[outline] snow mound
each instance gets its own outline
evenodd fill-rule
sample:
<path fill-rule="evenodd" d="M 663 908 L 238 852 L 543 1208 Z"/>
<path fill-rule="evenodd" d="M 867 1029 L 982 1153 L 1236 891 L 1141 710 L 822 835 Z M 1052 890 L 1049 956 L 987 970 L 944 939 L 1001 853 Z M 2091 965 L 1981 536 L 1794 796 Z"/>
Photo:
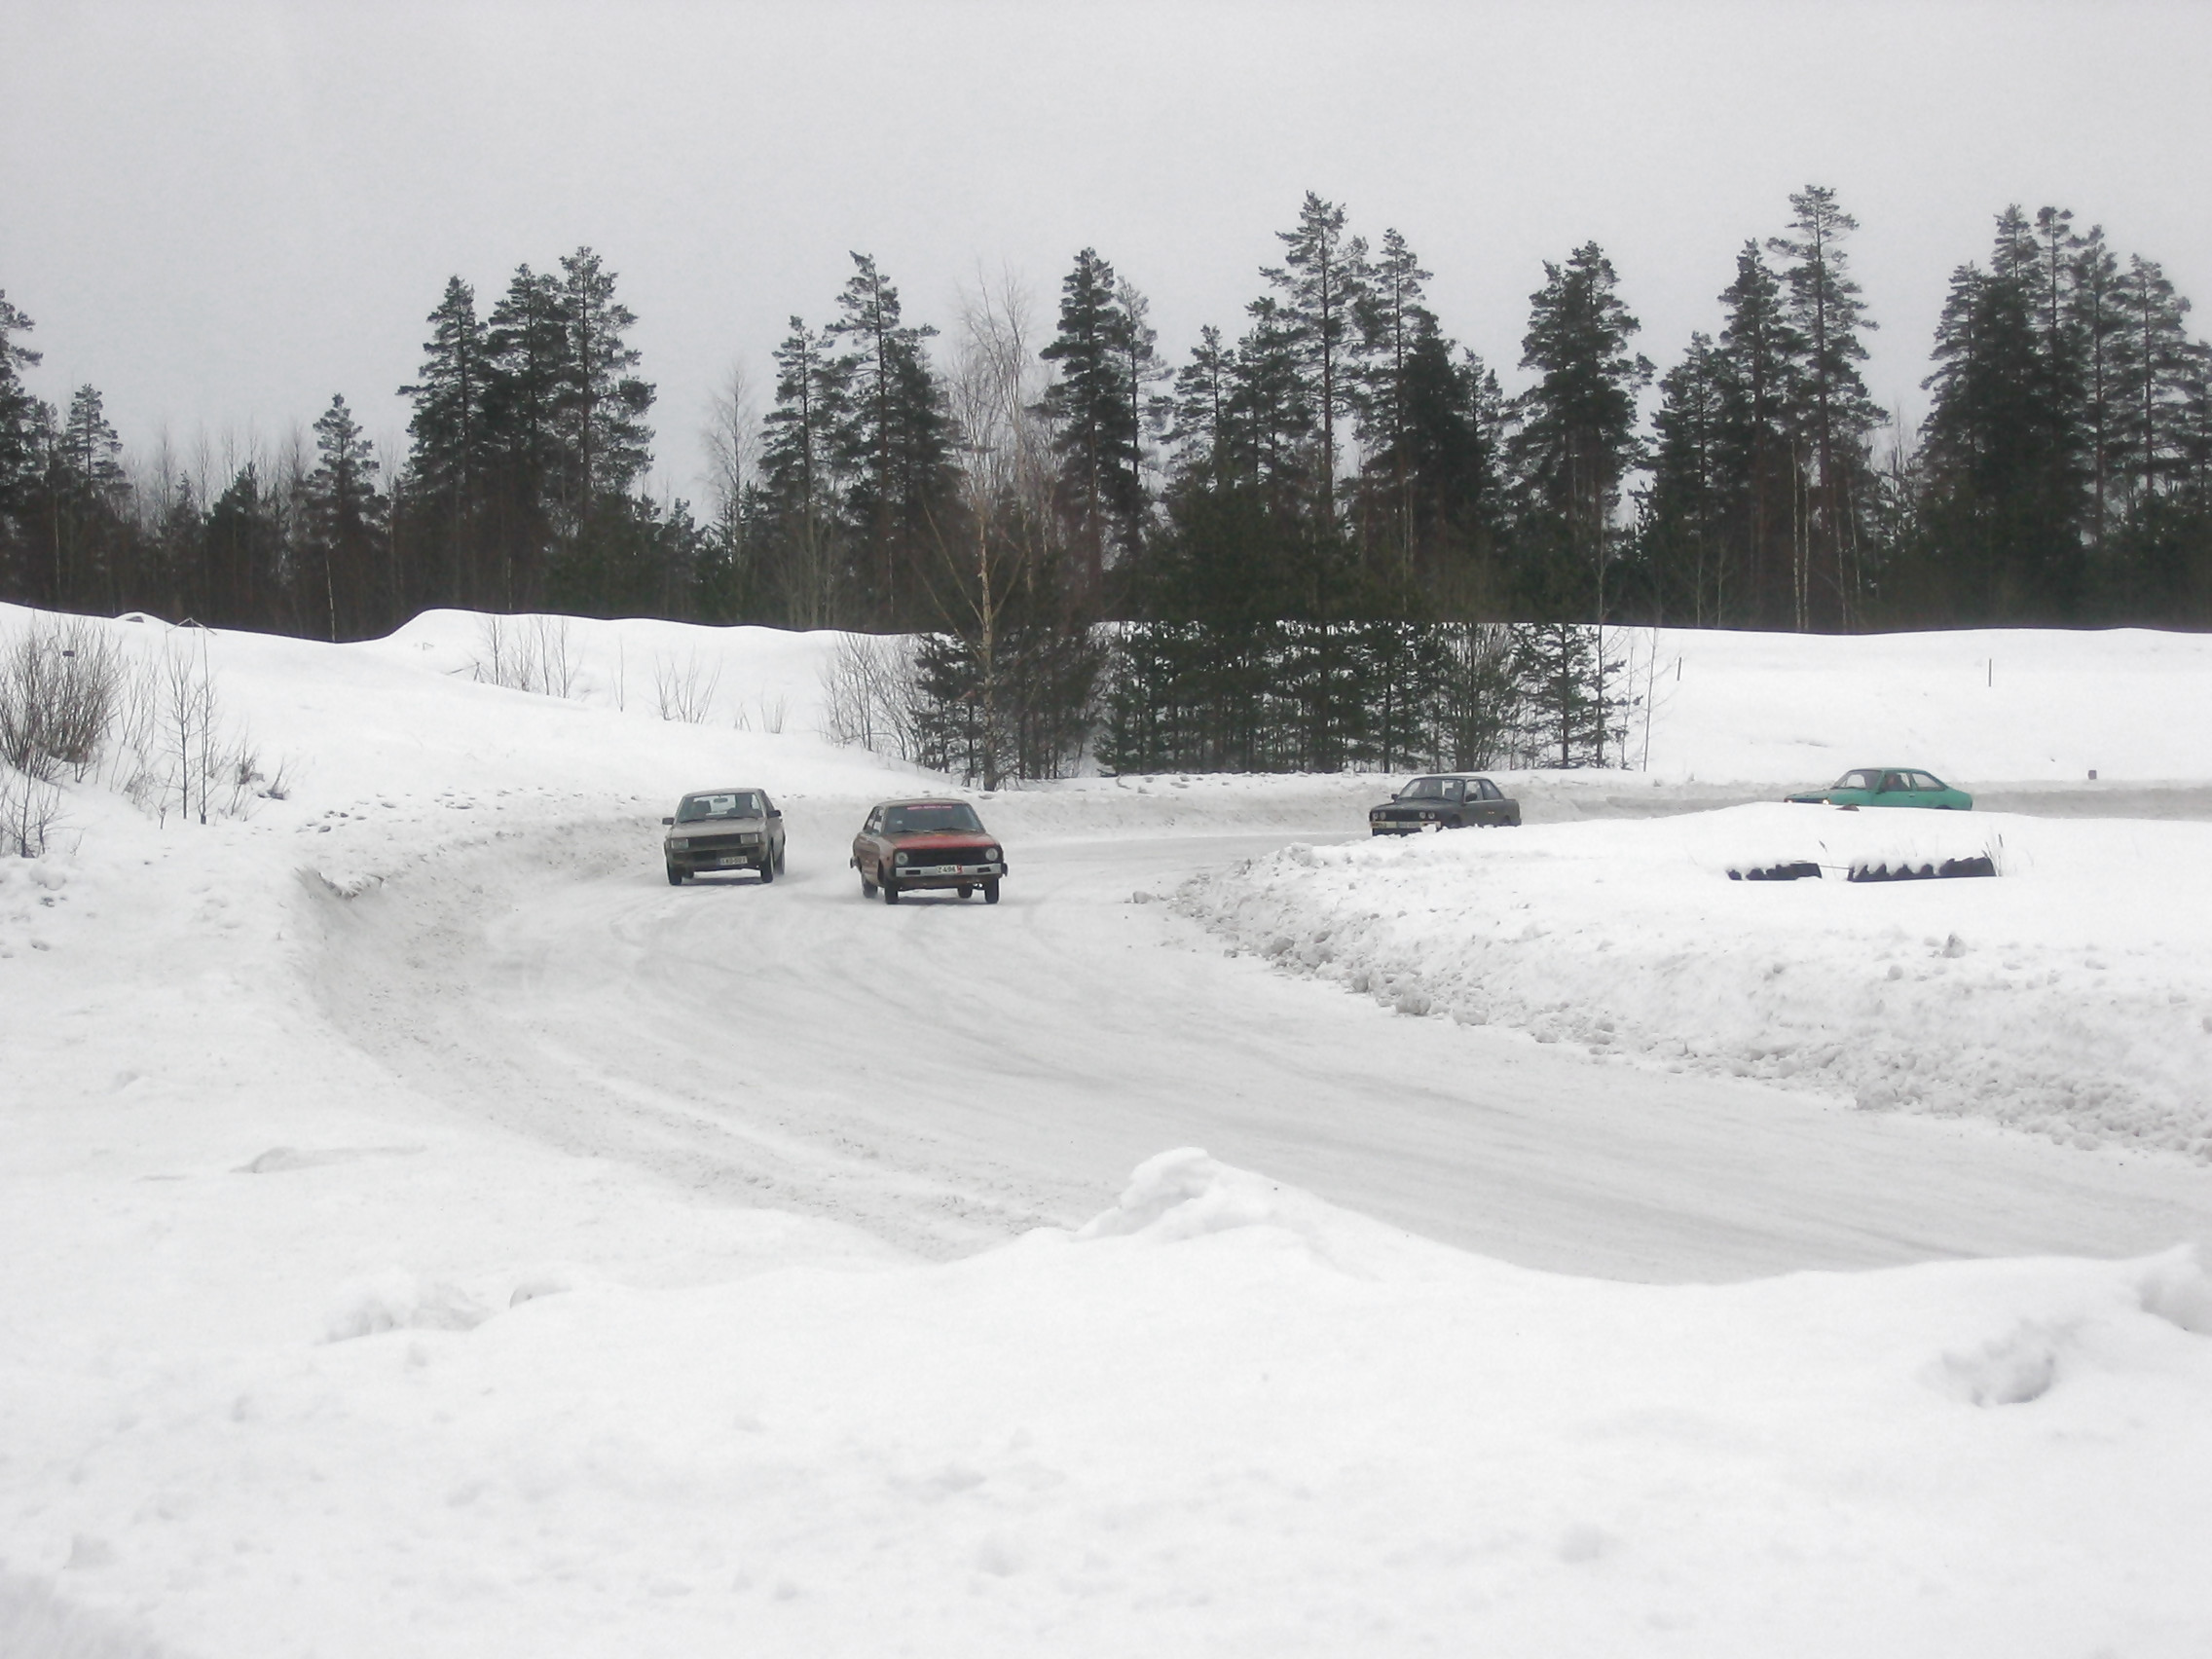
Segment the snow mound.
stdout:
<path fill-rule="evenodd" d="M 2154 1147 L 2212 1161 L 2212 962 L 2199 947 L 2197 918 L 2212 913 L 2212 825 L 2033 818 L 1992 813 L 1853 812 L 1764 802 L 1662 820 L 1592 822 L 1316 847 L 1300 845 L 1191 879 L 1174 901 L 1183 911 L 1284 971 L 1335 980 L 1399 1014 L 1516 1027 L 1536 1039 L 1672 1069 L 1722 1073 L 1825 1091 L 1863 1109 L 1981 1117 L 2076 1146 Z M 1729 882 L 1726 872 L 1806 861 L 1840 871 L 1988 856 L 2003 880 Z"/>
<path fill-rule="evenodd" d="M 1138 1166 L 1115 1206 L 1077 1231 L 1078 1239 L 1141 1235 L 1157 1242 L 1174 1242 L 1239 1228 L 1285 1224 L 1290 1201 L 1283 1189 L 1262 1177 L 1223 1165 L 1199 1149 L 1184 1148 L 1160 1154 Z"/>
<path fill-rule="evenodd" d="M 448 1282 L 424 1279 L 404 1270 L 392 1267 L 355 1281 L 343 1288 L 327 1319 L 324 1339 L 332 1344 L 401 1329 L 466 1331 L 474 1328 L 490 1316 L 491 1310 L 466 1290 Z"/>
<path fill-rule="evenodd" d="M 46 1583 L 0 1569 L 0 1654 L 12 1659 L 162 1659 L 166 1651 L 148 1639 L 107 1619 L 93 1616 L 76 1607 Z M 72 1564 L 85 1567 L 106 1547 L 80 1536 Z"/>

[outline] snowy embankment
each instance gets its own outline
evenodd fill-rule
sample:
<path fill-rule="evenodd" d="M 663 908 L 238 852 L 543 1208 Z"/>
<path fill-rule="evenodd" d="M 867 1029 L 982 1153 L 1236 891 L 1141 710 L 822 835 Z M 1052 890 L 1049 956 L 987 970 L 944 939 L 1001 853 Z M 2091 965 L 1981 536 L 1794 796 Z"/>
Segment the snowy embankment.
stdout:
<path fill-rule="evenodd" d="M 806 1654 L 1419 1653 L 1941 1656 L 2110 1651 L 2183 1659 L 2207 1636 L 2199 1543 L 2212 1520 L 2212 1285 L 2184 1252 L 2132 1263 L 1996 1262 L 1659 1289 L 1546 1276 L 1423 1243 L 1185 1151 L 1152 1161 L 1109 1213 L 947 1266 L 809 1259 L 657 1290 L 527 1260 L 444 1282 L 392 1273 L 333 1290 L 321 1327 L 262 1350 L 115 1357 L 127 1381 L 17 1419 L 10 1485 L 44 1492 L 77 1524 L 64 1581 L 154 1617 L 178 1653 L 375 1655 Z M 19 1629 L 58 1622 L 48 1590 L 16 1586 Z"/>
<path fill-rule="evenodd" d="M 1562 825 L 1331 846 L 1299 846 L 1191 879 L 1177 903 L 1227 938 L 1291 970 L 1333 979 L 1405 1013 L 1498 1024 L 1592 1051 L 1823 1089 L 1865 1108 L 1977 1116 L 2080 1144 L 2157 1147 L 2212 1161 L 2212 958 L 2202 919 L 2212 915 L 2212 825 L 1838 810 L 1771 803 L 1652 821 Z M 1851 866 L 1913 865 L 1991 857 L 1999 878 L 1867 883 L 1845 879 Z M 1731 881 L 1729 873 L 1803 861 L 1824 866 L 1820 880 Z"/>

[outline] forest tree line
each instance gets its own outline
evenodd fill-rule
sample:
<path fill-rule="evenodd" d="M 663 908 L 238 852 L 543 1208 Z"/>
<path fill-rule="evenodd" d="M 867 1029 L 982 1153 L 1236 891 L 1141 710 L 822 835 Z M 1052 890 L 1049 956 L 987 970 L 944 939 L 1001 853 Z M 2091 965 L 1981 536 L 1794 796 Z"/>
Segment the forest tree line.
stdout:
<path fill-rule="evenodd" d="M 1989 258 L 1951 273 L 1918 431 L 1899 431 L 1862 382 L 1869 307 L 1849 268 L 1854 218 L 1818 185 L 1790 197 L 1786 220 L 1715 269 L 1721 318 L 1658 374 L 1608 257 L 1590 242 L 1546 265 L 1525 327 L 1517 391 L 1447 333 L 1425 297 L 1431 275 L 1395 229 L 1369 243 L 1338 205 L 1309 194 L 1235 332 L 1207 326 L 1178 358 L 1162 353 L 1144 294 L 1092 248 L 1077 254 L 1047 318 L 1011 287 L 968 294 L 944 331 L 910 318 L 892 280 L 865 254 L 824 311 L 790 319 L 757 416 L 734 389 L 715 421 L 713 485 L 697 504 L 650 489 L 653 401 L 613 274 L 591 248 L 514 275 L 488 305 L 457 275 L 427 315 L 404 456 L 380 458 L 342 395 L 282 446 L 186 464 L 166 450 L 127 452 L 91 385 L 57 407 L 30 395 L 32 319 L 0 292 L 0 596 L 64 610 L 156 614 L 339 640 L 379 635 L 433 606 L 947 634 L 989 701 L 1008 663 L 1108 622 L 1240 636 L 1268 624 L 1593 622 L 1835 631 L 1998 624 L 2212 623 L 2212 356 L 2161 269 L 2055 208 L 2000 213 Z"/>

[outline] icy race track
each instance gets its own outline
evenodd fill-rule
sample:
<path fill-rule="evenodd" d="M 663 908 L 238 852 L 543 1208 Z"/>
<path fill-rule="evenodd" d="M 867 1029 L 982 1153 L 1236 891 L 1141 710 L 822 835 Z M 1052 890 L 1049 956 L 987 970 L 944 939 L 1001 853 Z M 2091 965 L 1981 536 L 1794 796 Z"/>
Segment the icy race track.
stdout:
<path fill-rule="evenodd" d="M 1047 841 L 1018 831 L 1018 806 L 995 814 L 1018 861 L 1001 906 L 916 896 L 896 909 L 863 902 L 851 873 L 832 862 L 857 802 L 794 809 L 791 872 L 767 889 L 742 874 L 668 890 L 629 826 L 538 830 L 420 869 L 358 901 L 326 900 L 332 930 L 316 973 L 330 1018 L 420 1089 L 571 1154 L 623 1160 L 714 1197 L 830 1216 L 929 1256 L 951 1257 L 1040 1225 L 1076 1226 L 1109 1203 L 1121 1174 L 1163 1147 L 1186 1144 L 1432 1238 L 1525 1266 L 1643 1281 L 1705 1279 L 1964 1256 L 2139 1252 L 2206 1234 L 2212 1215 L 2202 1174 L 2164 1161 L 2088 1156 L 1979 1124 L 1861 1113 L 1745 1082 L 1616 1069 L 1503 1032 L 1396 1016 L 1333 985 L 1287 979 L 1251 955 L 1233 955 L 1159 903 L 1191 869 L 1279 847 L 1284 833 Z"/>

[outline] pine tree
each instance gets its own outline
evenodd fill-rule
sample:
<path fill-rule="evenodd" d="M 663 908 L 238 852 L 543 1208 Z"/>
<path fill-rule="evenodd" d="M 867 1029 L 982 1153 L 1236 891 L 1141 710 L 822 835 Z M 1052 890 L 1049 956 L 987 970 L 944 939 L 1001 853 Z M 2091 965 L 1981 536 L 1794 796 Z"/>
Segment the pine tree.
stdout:
<path fill-rule="evenodd" d="M 567 338 L 566 299 L 559 278 L 535 273 L 526 264 L 518 267 L 506 291 L 488 318 L 486 345 L 491 370 L 486 386 L 485 416 L 492 469 L 485 588 L 498 608 L 516 610 L 542 605 L 553 543 L 561 447 L 558 422 L 566 373 Z"/>
<path fill-rule="evenodd" d="M 2081 362 L 2080 439 L 2089 489 L 2088 528 L 2097 565 L 2101 573 L 2119 497 L 2114 473 L 2120 457 L 2120 349 L 2124 320 L 2120 311 L 2120 274 L 2117 256 L 2106 243 L 2102 227 L 2096 225 L 2077 240 L 2069 289 L 2070 324 Z"/>
<path fill-rule="evenodd" d="M 311 544 L 329 641 L 364 637 L 389 619 L 379 603 L 380 569 L 386 503 L 376 487 L 378 465 L 371 447 L 341 395 L 334 395 L 331 405 L 313 425 L 318 462 L 306 481 Z"/>
<path fill-rule="evenodd" d="M 1678 619 L 1694 627 L 1715 626 L 1726 616 L 1731 599 L 1731 573 L 1724 536 L 1728 497 L 1723 474 L 1724 437 L 1727 424 L 1726 368 L 1712 339 L 1695 333 L 1683 359 L 1660 379 L 1660 404 L 1656 413 L 1652 482 L 1644 499 L 1641 528 L 1642 559 L 1654 591 L 1654 620 Z"/>
<path fill-rule="evenodd" d="M 27 595 L 31 590 L 27 570 L 26 524 L 39 470 L 43 407 L 22 383 L 21 372 L 40 363 L 42 354 L 18 343 L 15 336 L 31 333 L 34 323 L 0 291 L 0 578 L 15 591 Z"/>
<path fill-rule="evenodd" d="M 565 337 L 556 408 L 563 446 L 564 504 L 571 520 L 578 523 L 603 500 L 623 498 L 650 463 L 651 431 L 644 420 L 654 399 L 654 387 L 630 373 L 643 357 L 625 339 L 638 318 L 614 298 L 615 276 L 588 246 L 561 259 L 561 318 Z"/>
<path fill-rule="evenodd" d="M 1715 621 L 1747 621 L 1768 627 L 1802 626 L 1794 505 L 1799 495 L 1794 417 L 1808 345 L 1783 303 L 1781 281 L 1767 265 L 1757 241 L 1747 241 L 1738 254 L 1735 280 L 1718 296 L 1726 311 L 1714 363 L 1721 405 L 1718 476 L 1723 521 L 1719 570 L 1737 574 L 1743 592 Z M 1724 573 L 1715 592 L 1725 595 L 1730 582 Z"/>
<path fill-rule="evenodd" d="M 121 438 L 105 416 L 102 396 L 94 387 L 85 384 L 73 395 L 60 429 L 54 436 L 47 476 L 53 566 L 53 602 L 58 607 L 121 610 L 119 565 L 127 535 L 129 483 L 122 461 Z"/>
<path fill-rule="evenodd" d="M 2043 499 L 2052 469 L 2047 450 L 2049 423 L 2042 407 L 2048 381 L 2041 357 L 2026 221 L 2016 210 L 2000 219 L 1998 244 L 1989 273 L 1969 265 L 1957 271 L 1937 329 L 1935 371 L 1924 383 L 1936 395 L 1925 428 L 1933 498 L 1931 527 L 1950 577 L 1949 603 L 1972 620 L 2036 621 L 2063 615 L 2071 602 L 2080 544 L 2067 548 L 2072 527 L 2048 522 Z"/>
<path fill-rule="evenodd" d="M 2120 393 L 2119 439 L 2124 486 L 2133 504 L 2157 493 L 2171 472 L 2179 379 L 2188 362 L 2188 341 L 2183 320 L 2190 307 L 2156 262 L 2132 255 L 2119 287 L 2118 305 L 2122 320 L 2117 350 Z"/>
<path fill-rule="evenodd" d="M 1188 362 L 1174 376 L 1171 393 L 1160 399 L 1149 414 L 1173 453 L 1175 476 L 1186 482 L 1202 478 L 1219 485 L 1241 475 L 1246 468 L 1239 459 L 1246 447 L 1238 425 L 1236 354 L 1214 325 L 1205 325 Z"/>
<path fill-rule="evenodd" d="M 761 462 L 763 493 L 771 516 L 783 615 L 793 627 L 820 628 L 841 619 L 846 573 L 842 569 L 843 527 L 838 518 L 838 444 L 851 416 L 847 368 L 831 354 L 832 338 L 793 315 L 789 333 L 772 356 L 777 370 L 773 410 L 765 417 Z"/>
<path fill-rule="evenodd" d="M 1545 263 L 1546 285 L 1531 297 L 1532 313 L 1521 366 L 1537 371 L 1538 381 L 1521 399 L 1522 425 L 1514 440 L 1513 456 L 1524 498 L 1524 602 L 1543 616 L 1586 615 L 1603 625 L 1607 613 L 1606 569 L 1614 553 L 1613 517 L 1625 472 L 1639 458 L 1635 398 L 1654 371 L 1646 358 L 1629 353 L 1628 344 L 1641 326 L 1618 297 L 1616 273 L 1597 243 L 1578 247 L 1564 264 Z"/>
<path fill-rule="evenodd" d="M 1792 325 L 1805 344 L 1799 423 L 1806 435 L 1812 465 L 1798 591 L 1799 627 L 1824 619 L 1849 627 L 1855 620 L 1862 584 L 1859 562 L 1867 436 L 1881 419 L 1857 367 L 1868 354 L 1859 336 L 1876 325 L 1866 316 L 1860 285 L 1850 277 L 1843 240 L 1859 227 L 1826 186 L 1810 186 L 1790 197 L 1792 237 L 1769 239 L 1769 250 L 1794 261 L 1786 274 Z"/>
<path fill-rule="evenodd" d="M 487 409 L 493 371 L 487 329 L 477 316 L 473 289 L 457 275 L 450 278 L 439 305 L 426 317 L 432 328 L 417 382 L 399 390 L 415 404 L 409 426 L 413 442 L 407 467 L 410 507 L 415 533 L 431 551 L 428 588 L 443 602 L 482 607 L 497 597 L 479 582 L 484 573 L 473 557 L 492 461 L 492 430 Z"/>
<path fill-rule="evenodd" d="M 1044 411 L 1056 426 L 1052 447 L 1059 460 L 1059 505 L 1069 545 L 1076 551 L 1080 582 L 1090 597 L 1101 594 L 1109 547 L 1133 556 L 1144 520 L 1141 405 L 1152 351 L 1149 326 L 1128 308 L 1132 292 L 1117 281 L 1112 266 L 1090 248 L 1084 248 L 1063 283 L 1057 333 L 1038 355 L 1058 368 L 1058 378 L 1043 398 Z"/>
<path fill-rule="evenodd" d="M 1146 481 L 1147 452 L 1144 440 L 1147 411 L 1157 396 L 1155 388 L 1171 379 L 1172 370 L 1158 349 L 1158 331 L 1150 324 L 1150 300 L 1124 276 L 1116 281 L 1116 302 L 1120 314 L 1119 352 L 1124 396 L 1126 403 L 1129 442 L 1124 458 L 1127 481 L 1116 496 L 1124 514 L 1117 525 L 1124 557 L 1132 562 L 1138 554 L 1153 512 L 1153 494 Z"/>
<path fill-rule="evenodd" d="M 1442 413 L 1436 393 L 1454 382 L 1436 374 L 1439 356 L 1449 369 L 1450 346 L 1440 339 L 1434 314 L 1426 308 L 1424 284 L 1430 277 L 1397 229 L 1385 230 L 1381 257 L 1374 263 L 1359 313 L 1365 366 L 1361 399 L 1362 438 L 1370 460 L 1388 478 L 1384 539 L 1396 568 L 1394 574 L 1402 589 L 1411 589 L 1417 557 L 1412 424 L 1416 395 L 1423 395 L 1431 420 Z M 1423 381 L 1419 394 L 1414 387 L 1417 374 Z"/>
<path fill-rule="evenodd" d="M 1356 365 L 1360 317 L 1370 278 L 1364 239 L 1346 236 L 1345 210 L 1309 191 L 1294 230 L 1276 234 L 1285 246 L 1283 266 L 1263 268 L 1263 275 L 1279 295 L 1279 303 L 1265 314 L 1270 328 L 1279 330 L 1304 382 L 1303 401 L 1310 407 L 1318 438 L 1318 452 L 1313 471 L 1314 507 L 1324 532 L 1335 526 L 1334 495 L 1339 465 L 1338 431 L 1357 414 L 1360 383 Z"/>
<path fill-rule="evenodd" d="M 839 442 L 840 458 L 854 475 L 846 508 L 862 545 L 865 583 L 873 615 L 884 624 L 927 620 L 921 569 L 933 540 L 932 520 L 949 509 L 953 495 L 955 432 L 943 394 L 924 349 L 935 327 L 904 324 L 898 292 L 867 255 L 852 253 L 855 271 L 838 297 L 838 315 L 826 332 L 849 346 L 843 360 L 852 405 Z"/>
<path fill-rule="evenodd" d="M 202 531 L 203 568 L 195 615 L 211 626 L 265 628 L 279 625 L 283 544 L 277 502 L 263 490 L 257 465 L 250 461 L 240 467 L 207 510 Z"/>

